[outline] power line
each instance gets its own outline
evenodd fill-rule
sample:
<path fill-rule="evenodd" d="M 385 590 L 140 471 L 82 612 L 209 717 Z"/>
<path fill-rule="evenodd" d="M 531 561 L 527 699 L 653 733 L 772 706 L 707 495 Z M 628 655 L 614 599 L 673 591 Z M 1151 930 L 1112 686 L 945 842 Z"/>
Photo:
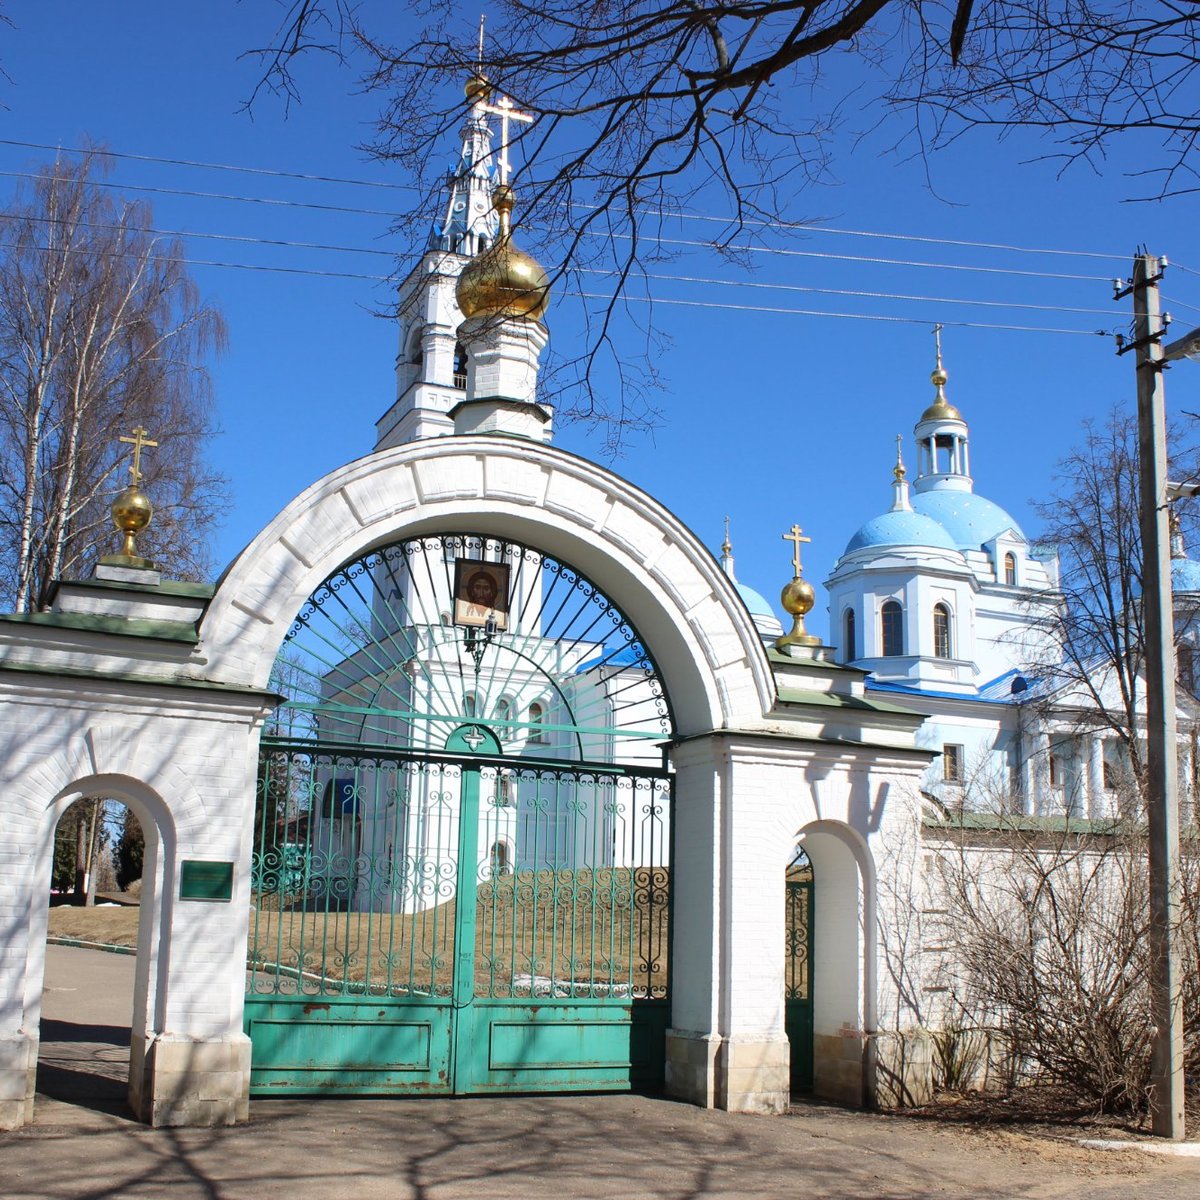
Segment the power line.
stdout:
<path fill-rule="evenodd" d="M 977 249 L 996 250 L 1013 253 L 1090 258 L 1125 262 L 1129 256 L 1103 252 L 1039 247 L 867 230 L 849 229 L 813 223 L 713 215 L 681 209 L 677 211 L 649 208 L 638 209 L 643 215 L 758 228 L 777 228 L 795 231 Z M 150 155 L 95 148 L 91 150 L 12 139 L 0 138 L 0 144 L 82 155 L 90 153 L 126 160 L 257 175 L 274 178 L 419 192 L 420 188 L 413 184 L 286 171 L 278 169 Z M 576 201 L 571 206 L 596 211 L 598 206 Z"/>
<path fill-rule="evenodd" d="M 653 304 L 752 312 L 777 315 L 798 315 L 853 320 L 861 320 L 928 325 L 928 318 L 843 312 L 835 313 L 815 310 L 734 304 L 712 301 L 683 300 L 633 296 L 624 296 L 624 300 Z M 1088 330 L 952 320 L 940 323 L 947 327 L 1088 336 L 1111 337 L 1109 330 Z M 581 292 L 574 292 L 579 298 L 606 300 L 604 295 Z"/>
<path fill-rule="evenodd" d="M 857 289 L 825 288 L 776 282 L 701 277 L 645 271 L 640 277 L 659 282 L 687 283 L 708 286 L 733 287 L 849 297 L 1070 313 L 1081 315 L 1110 315 L 1113 310 L 1025 302 L 919 295 Z M 363 254 L 395 258 L 394 252 L 379 249 L 214 233 L 190 230 L 168 230 L 141 226 L 142 232 L 163 237 L 208 239 L 289 249 L 302 249 Z M 179 259 L 183 263 L 191 265 L 224 266 L 252 269 L 255 264 L 219 263 L 207 260 Z M 115 230 L 123 227 L 109 223 L 80 220 L 78 224 L 87 228 Z M 573 268 L 580 274 L 612 277 L 616 272 L 595 268 Z M 337 277 L 381 281 L 389 277 L 341 272 Z M 37 223 L 59 224 L 54 218 L 31 217 Z M 285 268 L 290 273 L 303 273 L 301 268 Z M 1182 302 L 1178 302 L 1181 307 L 1191 307 Z"/>
<path fill-rule="evenodd" d="M 706 286 L 733 287 L 847 297 L 948 305 L 1109 316 L 1113 310 L 1008 301 L 921 295 L 852 289 L 823 288 L 794 284 L 648 273 L 643 277 L 656 282 L 696 284 Z M 182 265 L 226 268 L 387 283 L 393 276 L 201 259 L 160 254 L 155 257 Z M 165 237 L 204 237 L 280 247 L 364 253 L 393 257 L 389 251 L 226 235 L 143 228 L 143 232 Z M 35 246 L 39 251 L 87 254 L 93 251 L 88 248 Z M 612 277 L 614 272 L 600 269 L 576 268 L 580 274 Z M 80 221 L 81 226 L 113 230 L 121 228 L 107 223 Z M 136 258 L 135 251 L 99 250 L 93 252 Z M 33 218 L 40 222 L 57 223 L 51 218 Z M 653 303 L 663 298 L 647 297 Z"/>
<path fill-rule="evenodd" d="M 102 148 L 83 149 L 12 139 L 0 138 L 0 145 L 6 145 L 80 155 L 95 154 L 102 157 L 109 157 L 134 161 L 217 170 L 310 182 L 332 183 L 359 186 L 411 191 L 419 191 L 416 185 L 389 181 L 377 181 L 285 171 L 279 169 L 200 161 L 123 152 Z"/>
<path fill-rule="evenodd" d="M 805 316 L 927 325 L 929 318 L 845 312 L 835 313 L 818 310 L 683 299 L 627 295 L 621 297 L 624 301 L 681 307 L 747 312 L 776 315 Z M 183 265 L 219 267 L 233 269 L 388 283 L 390 277 L 310 269 L 191 259 L 178 256 L 160 256 L 163 260 Z M 941 323 L 951 327 L 1017 332 L 1030 332 L 1109 337 L 1108 330 L 1089 330 L 950 320 Z M 576 290 L 565 293 L 580 299 L 610 301 L 612 297 Z M 99 251 L 108 256 L 131 257 L 134 253 L 126 251 Z M 86 249 L 57 248 L 64 253 L 88 253 Z M 9 248 L 11 244 L 0 243 L 0 248 Z M 33 249 L 49 250 L 43 245 Z"/>
<path fill-rule="evenodd" d="M 658 281 L 683 282 L 705 285 L 728 286 L 797 292 L 801 293 L 962 305 L 1108 316 L 1112 315 L 1112 309 L 1099 309 L 992 300 L 930 296 L 849 289 L 824 288 L 800 285 L 743 280 L 731 280 L 650 273 L 645 273 L 644 278 Z M 612 276 L 616 272 L 581 269 L 581 273 Z"/>
<path fill-rule="evenodd" d="M 782 256 L 925 268 L 1036 278 L 1041 280 L 1055 279 L 1068 281 L 1111 284 L 1111 277 L 1049 272 L 1022 269 L 897 259 L 871 256 L 855 256 L 831 252 L 809 251 L 778 247 L 766 247 L 745 244 L 720 247 L 723 252 L 769 254 Z M 655 238 L 654 244 L 716 249 L 713 243 L 696 240 L 667 238 Z M 613 232 L 585 231 L 591 236 L 614 240 L 632 241 L 632 235 Z"/>
<path fill-rule="evenodd" d="M 296 208 L 359 215 L 383 216 L 395 220 L 401 219 L 406 215 L 400 212 L 359 208 L 302 201 L 247 196 L 223 193 L 214 193 L 143 185 L 121 184 L 110 181 L 90 180 L 91 186 L 127 191 L 208 199 L 214 199 L 283 207 Z M 0 171 L 0 177 L 31 179 L 44 178 L 40 173 Z"/>

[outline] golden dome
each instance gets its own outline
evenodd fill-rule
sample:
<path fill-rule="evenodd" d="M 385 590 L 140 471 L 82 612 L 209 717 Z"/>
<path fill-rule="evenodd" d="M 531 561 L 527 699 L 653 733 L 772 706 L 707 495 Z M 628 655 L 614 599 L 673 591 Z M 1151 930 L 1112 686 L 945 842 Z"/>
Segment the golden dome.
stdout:
<path fill-rule="evenodd" d="M 548 308 L 550 284 L 545 272 L 535 259 L 519 250 L 512 244 L 510 224 L 515 197 L 512 188 L 501 183 L 493 190 L 492 201 L 500 219 L 499 236 L 494 244 L 469 262 L 460 276 L 456 288 L 456 300 L 464 317 L 513 317 L 538 320 Z"/>
<path fill-rule="evenodd" d="M 130 485 L 121 491 L 113 501 L 110 509 L 116 529 L 123 534 L 140 532 L 148 526 L 152 517 L 153 510 L 150 500 L 137 485 Z"/>
<path fill-rule="evenodd" d="M 473 104 L 488 97 L 491 91 L 491 86 L 484 75 L 475 71 L 468 79 L 464 87 L 465 96 L 469 103 Z"/>
<path fill-rule="evenodd" d="M 811 584 L 799 576 L 785 585 L 781 592 L 781 603 L 786 612 L 793 616 L 803 616 L 808 614 L 815 605 L 815 592 Z"/>
<path fill-rule="evenodd" d="M 943 390 L 948 380 L 948 373 L 941 364 L 939 354 L 939 361 L 938 365 L 931 374 L 930 379 L 936 389 L 936 395 L 934 403 L 927 408 L 922 415 L 921 421 L 938 420 L 962 420 L 961 413 L 946 400 Z"/>

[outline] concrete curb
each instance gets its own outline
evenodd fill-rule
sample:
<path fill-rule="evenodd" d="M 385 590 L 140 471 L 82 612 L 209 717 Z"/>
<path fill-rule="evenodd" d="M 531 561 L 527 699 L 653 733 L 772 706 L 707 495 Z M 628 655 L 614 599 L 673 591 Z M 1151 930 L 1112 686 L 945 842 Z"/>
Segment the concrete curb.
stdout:
<path fill-rule="evenodd" d="M 88 941 L 80 939 L 52 935 L 47 937 L 47 944 L 77 948 L 82 948 L 129 956 L 136 956 L 137 952 L 135 948 L 126 946 Z"/>
<path fill-rule="evenodd" d="M 1078 1143 L 1085 1148 L 1106 1151 L 1125 1151 L 1134 1150 L 1152 1154 L 1179 1157 L 1193 1157 L 1200 1158 L 1200 1142 L 1139 1141 L 1106 1139 L 1083 1139 Z"/>

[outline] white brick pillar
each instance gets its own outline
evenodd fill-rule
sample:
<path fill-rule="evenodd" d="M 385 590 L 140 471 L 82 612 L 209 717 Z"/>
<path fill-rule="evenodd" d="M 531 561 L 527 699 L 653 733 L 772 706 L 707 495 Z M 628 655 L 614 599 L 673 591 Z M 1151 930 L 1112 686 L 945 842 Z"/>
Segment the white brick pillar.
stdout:
<path fill-rule="evenodd" d="M 790 1051 L 783 1022 L 784 919 L 784 864 L 768 790 L 754 788 L 751 777 L 740 778 L 727 738 L 715 734 L 687 741 L 672 752 L 676 775 L 671 1029 L 667 1033 L 666 1089 L 669 1095 L 701 1105 L 735 1111 L 778 1113 L 788 1108 Z"/>

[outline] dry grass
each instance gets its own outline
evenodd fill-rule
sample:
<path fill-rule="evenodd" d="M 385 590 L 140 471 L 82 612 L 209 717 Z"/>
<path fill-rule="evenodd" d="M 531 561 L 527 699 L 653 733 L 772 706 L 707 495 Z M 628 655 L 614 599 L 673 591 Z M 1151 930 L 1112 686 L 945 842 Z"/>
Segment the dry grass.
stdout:
<path fill-rule="evenodd" d="M 136 946 L 139 914 L 141 910 L 136 906 L 104 907 L 78 907 L 63 905 L 50 908 L 48 931 L 50 935 L 121 946 Z"/>
<path fill-rule="evenodd" d="M 476 914 L 476 994 L 499 997 L 528 993 L 532 977 L 573 983 L 586 995 L 594 983 L 619 985 L 638 994 L 665 994 L 667 963 L 667 913 L 665 885 L 660 875 L 651 888 L 650 871 L 518 873 L 479 886 Z M 456 905 L 453 899 L 419 913 L 335 913 L 259 908 L 251 922 L 251 962 L 263 964 L 279 963 L 290 970 L 343 983 L 364 983 L 403 992 L 448 994 L 452 980 Z"/>
<path fill-rule="evenodd" d="M 662 873 L 608 869 L 602 871 L 519 873 L 479 885 L 476 912 L 476 994 L 499 997 L 529 993 L 532 977 L 574 983 L 587 995 L 593 983 L 616 985 L 640 995 L 665 995 L 668 962 L 666 884 Z M 248 959 L 265 982 L 279 963 L 293 979 L 296 972 L 327 980 L 334 991 L 347 983 L 446 995 L 452 982 L 455 909 L 453 898 L 420 914 L 306 911 L 294 903 L 280 911 L 269 895 L 251 915 Z M 51 935 L 124 946 L 136 946 L 138 907 L 82 908 L 63 906 L 50 909 Z"/>

